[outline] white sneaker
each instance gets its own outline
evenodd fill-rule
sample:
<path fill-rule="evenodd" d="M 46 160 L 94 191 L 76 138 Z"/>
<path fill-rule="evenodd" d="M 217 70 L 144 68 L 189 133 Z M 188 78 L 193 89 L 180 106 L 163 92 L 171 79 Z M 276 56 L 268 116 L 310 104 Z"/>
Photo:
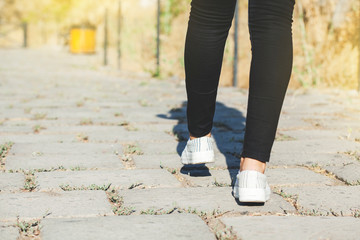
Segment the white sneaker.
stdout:
<path fill-rule="evenodd" d="M 236 180 L 234 186 L 233 191 L 235 198 L 239 198 L 239 202 L 266 202 L 270 197 L 271 191 L 267 181 L 266 175 L 254 170 L 245 170 L 243 171 L 239 171 L 236 177 Z"/>
<path fill-rule="evenodd" d="M 182 164 L 194 164 L 211 163 L 215 162 L 214 156 L 214 152 L 213 148 L 214 140 L 212 137 L 204 136 L 203 137 L 197 138 L 190 140 L 190 137 L 188 140 L 186 146 L 183 151 L 181 155 L 181 160 Z"/>

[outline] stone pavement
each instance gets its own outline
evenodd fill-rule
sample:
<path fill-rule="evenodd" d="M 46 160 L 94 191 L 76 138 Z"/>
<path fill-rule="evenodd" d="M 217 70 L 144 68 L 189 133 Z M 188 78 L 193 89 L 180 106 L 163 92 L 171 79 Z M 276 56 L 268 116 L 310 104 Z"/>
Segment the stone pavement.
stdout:
<path fill-rule="evenodd" d="M 216 144 L 216 163 L 207 165 L 183 166 L 180 162 L 180 155 L 188 137 L 186 119 L 186 92 L 183 80 L 171 79 L 160 80 L 128 73 L 120 73 L 110 68 L 100 67 L 98 56 L 73 56 L 57 50 L 28 50 L 10 49 L 0 51 L 0 239 L 149 239 L 359 239 L 360 231 L 360 98 L 356 92 L 341 90 L 288 90 L 284 103 L 271 158 L 266 171 L 272 191 L 271 199 L 263 205 L 239 203 L 232 195 L 231 187 L 239 166 L 239 156 L 243 142 L 247 100 L 247 90 L 230 87 L 219 87 L 213 133 Z"/>

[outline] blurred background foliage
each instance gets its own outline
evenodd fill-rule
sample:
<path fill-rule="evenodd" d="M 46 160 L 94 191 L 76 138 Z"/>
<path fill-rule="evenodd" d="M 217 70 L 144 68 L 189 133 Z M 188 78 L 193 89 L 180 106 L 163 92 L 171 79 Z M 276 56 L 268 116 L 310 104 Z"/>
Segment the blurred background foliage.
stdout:
<path fill-rule="evenodd" d="M 104 37 L 104 11 L 108 9 L 109 64 L 116 67 L 117 63 L 118 20 L 120 19 L 121 25 L 120 39 L 121 47 L 121 70 L 132 72 L 146 72 L 153 74 L 156 67 L 156 24 L 157 0 L 0 0 L 0 47 L 16 47 L 21 45 L 21 30 L 10 31 L 26 21 L 28 25 L 28 45 L 32 48 L 48 46 L 57 46 L 68 52 L 69 31 L 72 26 L 82 24 L 94 25 L 97 30 L 97 54 L 101 65 L 101 54 Z M 289 88 L 308 87 L 335 87 L 349 89 L 358 89 L 358 79 L 360 35 L 360 0 L 296 0 L 294 15 L 293 30 L 294 58 L 293 69 Z M 184 79 L 184 44 L 191 0 L 161 0 L 161 55 L 161 78 L 175 77 L 180 79 Z M 248 87 L 248 82 L 251 54 L 251 49 L 247 23 L 248 0 L 238 0 L 239 8 L 239 38 L 238 87 Z M 232 27 L 226 46 L 220 85 L 227 86 L 232 84 L 232 71 L 234 42 L 232 37 L 234 32 Z"/>

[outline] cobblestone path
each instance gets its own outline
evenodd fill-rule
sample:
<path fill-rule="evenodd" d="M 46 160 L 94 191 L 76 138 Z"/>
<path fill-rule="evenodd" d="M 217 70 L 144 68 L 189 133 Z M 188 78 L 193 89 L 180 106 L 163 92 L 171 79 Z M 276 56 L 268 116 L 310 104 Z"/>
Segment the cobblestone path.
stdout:
<path fill-rule="evenodd" d="M 239 166 L 239 156 L 242 146 L 246 113 L 247 90 L 230 87 L 219 87 L 213 133 L 216 144 L 216 163 L 191 167 L 180 164 L 180 155 L 188 137 L 186 119 L 186 92 L 183 80 L 167 79 L 161 80 L 117 72 L 113 69 L 98 67 L 97 56 L 73 56 L 57 50 L 0 50 L 0 240 L 31 239 L 87 240 L 92 239 L 194 239 L 360 239 L 360 98 L 355 91 L 335 90 L 288 90 L 284 103 L 270 162 L 266 171 L 272 191 L 270 200 L 262 205 L 239 204 L 232 195 L 231 188 Z"/>

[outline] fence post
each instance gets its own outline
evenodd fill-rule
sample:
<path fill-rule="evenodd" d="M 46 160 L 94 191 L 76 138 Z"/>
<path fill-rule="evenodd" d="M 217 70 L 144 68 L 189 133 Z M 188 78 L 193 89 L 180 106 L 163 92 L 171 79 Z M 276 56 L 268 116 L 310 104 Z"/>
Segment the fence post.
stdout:
<path fill-rule="evenodd" d="M 103 63 L 105 67 L 108 63 L 107 55 L 108 41 L 108 11 L 109 10 L 105 9 L 104 20 L 104 57 L 103 55 L 104 59 L 103 58 L 104 62 Z"/>
<path fill-rule="evenodd" d="M 234 33 L 234 51 L 233 68 L 233 86 L 237 87 L 237 82 L 238 64 L 238 27 L 239 15 L 238 2 L 240 1 L 237 1 L 235 8 L 235 16 L 234 23 L 235 21 L 234 28 L 235 26 Z"/>
<path fill-rule="evenodd" d="M 155 76 L 159 76 L 160 74 L 160 18 L 161 8 L 161 4 L 160 0 L 157 0 L 157 31 L 156 48 L 156 58 L 157 60 L 156 65 L 156 69 Z"/>
<path fill-rule="evenodd" d="M 27 39 L 28 41 L 28 29 L 27 22 L 23 22 L 22 26 L 23 28 L 23 48 L 27 48 L 28 44 Z"/>
<path fill-rule="evenodd" d="M 121 67 L 121 0 L 119 0 L 118 11 L 118 20 L 117 25 L 118 23 L 117 30 L 117 47 L 118 69 L 122 68 Z"/>

